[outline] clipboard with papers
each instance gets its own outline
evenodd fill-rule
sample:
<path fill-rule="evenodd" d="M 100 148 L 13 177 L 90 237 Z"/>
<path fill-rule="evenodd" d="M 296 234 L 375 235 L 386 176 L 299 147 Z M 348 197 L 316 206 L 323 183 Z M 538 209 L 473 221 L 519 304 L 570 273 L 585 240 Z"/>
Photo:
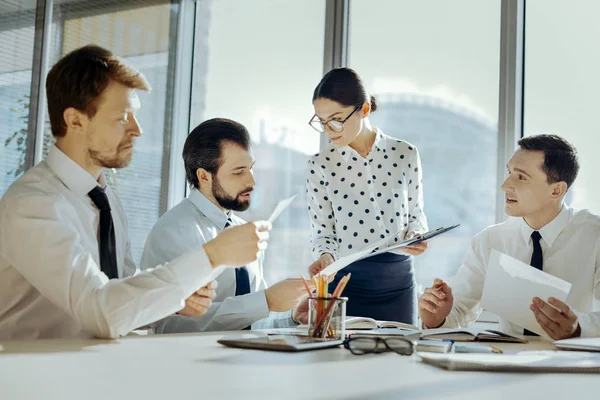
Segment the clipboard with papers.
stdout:
<path fill-rule="evenodd" d="M 393 250 L 411 246 L 428 240 L 432 238 L 456 228 L 461 224 L 457 224 L 447 227 L 442 227 L 400 242 L 386 248 L 376 250 L 369 254 L 366 258 L 373 256 Z"/>
<path fill-rule="evenodd" d="M 319 275 L 332 275 L 354 262 L 363 259 L 394 250 L 408 247 L 433 238 L 456 228 L 461 224 L 457 224 L 447 227 L 442 227 L 393 244 L 393 245 L 382 248 L 381 247 L 386 245 L 391 240 L 401 233 L 399 232 L 385 238 L 362 250 L 347 256 L 340 258 L 321 271 Z"/>

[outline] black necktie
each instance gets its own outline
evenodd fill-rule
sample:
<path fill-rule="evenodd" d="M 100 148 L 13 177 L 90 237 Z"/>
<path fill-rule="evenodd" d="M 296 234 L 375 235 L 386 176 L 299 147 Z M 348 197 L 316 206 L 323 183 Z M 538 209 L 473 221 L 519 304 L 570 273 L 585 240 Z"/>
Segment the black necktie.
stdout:
<path fill-rule="evenodd" d="M 245 295 L 250 293 L 250 283 L 248 270 L 246 266 L 238 268 L 235 269 L 236 279 L 236 287 L 235 296 Z M 228 218 L 225 228 L 226 228 L 232 225 L 232 221 Z"/>
<path fill-rule="evenodd" d="M 530 263 L 531 266 L 541 271 L 543 270 L 543 258 L 542 251 L 540 243 L 541 236 L 538 231 L 534 231 L 531 235 L 533 246 L 533 251 Z M 531 336 L 540 336 L 526 329 L 524 329 L 524 335 Z"/>
<path fill-rule="evenodd" d="M 250 283 L 248 270 L 246 266 L 235 269 L 236 279 L 236 287 L 235 296 L 245 295 L 250 293 Z M 226 228 L 232 225 L 232 221 L 228 218 L 225 228 Z M 251 325 L 246 327 L 242 328 L 242 330 L 251 330 Z"/>
<path fill-rule="evenodd" d="M 115 232 L 111 212 L 110 204 L 107 196 L 103 188 L 97 186 L 87 194 L 100 211 L 99 230 L 98 234 L 100 262 L 101 269 L 107 276 L 110 279 L 118 278 L 117 265 Z"/>

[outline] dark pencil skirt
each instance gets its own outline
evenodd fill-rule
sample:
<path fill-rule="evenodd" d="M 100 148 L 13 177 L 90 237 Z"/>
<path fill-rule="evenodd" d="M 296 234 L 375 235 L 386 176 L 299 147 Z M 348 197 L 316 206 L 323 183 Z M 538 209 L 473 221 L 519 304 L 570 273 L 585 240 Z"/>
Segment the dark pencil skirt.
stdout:
<path fill-rule="evenodd" d="M 379 320 L 396 321 L 415 325 L 417 321 L 416 304 L 416 287 L 414 275 L 413 257 L 391 253 L 384 253 L 358 261 L 338 272 L 334 280 L 329 286 L 331 293 L 341 278 L 348 273 L 353 273 L 342 295 L 344 297 L 348 297 L 347 310 L 347 316 L 354 316 L 369 317 Z"/>

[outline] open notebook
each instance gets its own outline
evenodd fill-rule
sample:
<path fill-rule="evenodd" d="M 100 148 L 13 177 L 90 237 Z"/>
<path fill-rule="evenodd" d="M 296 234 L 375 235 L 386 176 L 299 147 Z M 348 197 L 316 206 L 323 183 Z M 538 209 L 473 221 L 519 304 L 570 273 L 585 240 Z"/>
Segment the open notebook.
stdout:
<path fill-rule="evenodd" d="M 488 330 L 473 328 L 474 327 L 462 329 L 442 328 L 423 330 L 421 337 L 422 339 L 435 340 L 453 340 L 459 342 L 478 341 L 501 342 L 523 343 L 527 343 L 527 340 L 498 331 L 494 330 Z"/>
<path fill-rule="evenodd" d="M 514 354 L 448 354 L 420 353 L 421 361 L 444 369 L 456 371 L 486 371 L 509 372 L 542 372 L 547 373 L 551 372 L 570 373 L 600 373 L 600 355 L 593 353 L 589 353 L 554 351 L 531 351 Z"/>
<path fill-rule="evenodd" d="M 366 317 L 346 317 L 346 328 L 354 330 L 363 330 L 383 328 L 396 328 L 410 330 L 419 330 L 416 326 L 409 324 L 393 321 L 378 321 L 372 318 Z"/>

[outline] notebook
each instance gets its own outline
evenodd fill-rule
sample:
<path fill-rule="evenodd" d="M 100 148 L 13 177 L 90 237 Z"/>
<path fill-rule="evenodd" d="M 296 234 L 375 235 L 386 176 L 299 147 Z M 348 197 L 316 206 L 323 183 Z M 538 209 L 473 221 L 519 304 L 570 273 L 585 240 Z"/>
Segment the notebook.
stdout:
<path fill-rule="evenodd" d="M 226 338 L 217 340 L 218 343 L 229 347 L 276 351 L 295 352 L 320 349 L 336 347 L 344 343 L 342 339 L 330 339 L 306 337 L 302 336 L 284 335 L 272 336 L 253 338 Z"/>
<path fill-rule="evenodd" d="M 415 342 L 415 350 L 418 352 L 446 353 L 449 353 L 452 349 L 452 342 L 447 342 L 427 340 L 419 340 Z"/>
<path fill-rule="evenodd" d="M 573 338 L 571 339 L 566 339 L 555 341 L 554 345 L 560 349 L 573 350 L 591 351 L 600 352 L 600 338 Z"/>
<path fill-rule="evenodd" d="M 385 328 L 381 329 L 377 328 L 378 329 L 364 330 L 345 331 L 351 337 L 379 337 L 383 338 L 390 337 L 400 337 L 407 340 L 419 340 L 421 336 L 421 331 L 408 330 L 404 329 L 396 328 Z"/>
<path fill-rule="evenodd" d="M 416 326 L 409 324 L 393 321 L 378 321 L 372 318 L 366 317 L 346 317 L 346 328 L 356 330 L 364 330 L 382 328 L 397 328 L 409 330 L 419 330 Z"/>
<path fill-rule="evenodd" d="M 523 343 L 528 343 L 525 339 L 495 330 L 489 330 L 474 328 L 459 329 L 445 328 L 439 328 L 435 329 L 422 330 L 421 339 L 436 340 L 451 340 L 459 342 L 478 341 L 500 342 Z"/>
<path fill-rule="evenodd" d="M 441 368 L 454 371 L 484 371 L 507 372 L 541 372 L 548 373 L 552 372 L 565 373 L 600 373 L 600 354 L 562 351 L 532 351 L 515 354 L 463 354 L 451 353 L 447 354 L 419 353 L 422 362 Z"/>

